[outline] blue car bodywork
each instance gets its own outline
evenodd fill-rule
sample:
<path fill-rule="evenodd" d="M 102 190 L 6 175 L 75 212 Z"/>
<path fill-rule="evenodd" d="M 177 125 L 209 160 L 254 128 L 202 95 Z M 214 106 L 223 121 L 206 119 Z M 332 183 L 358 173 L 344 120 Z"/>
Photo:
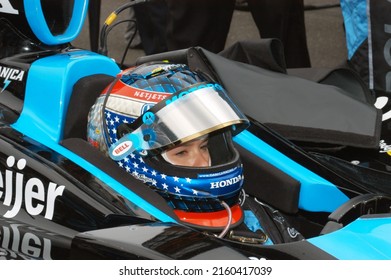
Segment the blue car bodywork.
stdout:
<path fill-rule="evenodd" d="M 1 149 L 0 220 L 2 228 L 0 234 L 1 251 L 10 259 L 21 258 L 57 259 L 80 258 L 147 258 L 190 259 L 200 254 L 205 258 L 227 258 L 238 259 L 251 257 L 277 259 L 391 259 L 391 216 L 389 208 L 391 199 L 386 190 L 383 194 L 376 189 L 364 188 L 357 191 L 355 182 L 351 183 L 355 187 L 346 192 L 351 180 L 348 174 L 338 173 L 294 144 L 270 131 L 254 120 L 253 129 L 242 132 L 234 138 L 235 143 L 299 183 L 297 206 L 299 215 L 306 220 L 303 224 L 317 224 L 315 232 L 320 234 L 308 234 L 305 240 L 296 243 L 258 246 L 242 244 L 208 235 L 180 224 L 175 218 L 136 188 L 130 186 L 89 159 L 65 145 L 64 129 L 69 113 L 70 101 L 79 81 L 89 77 L 100 75 L 114 78 L 121 70 L 113 60 L 105 56 L 86 50 L 75 49 L 68 44 L 77 36 L 84 21 L 88 0 L 75 0 L 72 19 L 66 32 L 59 36 L 52 35 L 48 29 L 43 28 L 41 1 L 8 1 L 16 9 L 31 12 L 25 14 L 33 32 L 37 39 L 50 48 L 39 52 L 16 54 L 0 59 L 2 69 L 16 69 L 25 73 L 21 81 L 24 85 L 16 105 L 4 97 L 0 102 L 3 114 L 0 131 Z M 11 81 L 10 86 L 3 86 L 3 92 L 19 91 L 12 84 L 19 83 L 2 76 L 2 82 Z M 32 242 L 38 250 L 23 246 L 21 240 Z M 336 228 L 322 231 L 329 222 L 336 224 Z M 346 213 L 358 212 L 342 224 Z M 330 214 L 338 217 L 333 220 L 327 218 Z M 279 187 L 272 196 L 279 196 Z M 170 249 L 168 245 L 176 247 L 177 252 Z M 389 176 L 382 171 L 378 171 L 385 176 Z M 331 175 L 327 176 L 320 169 Z M 221 254 L 221 247 L 226 254 Z M 10 119 L 6 113 L 13 115 Z M 345 185 L 341 187 L 341 179 Z"/>

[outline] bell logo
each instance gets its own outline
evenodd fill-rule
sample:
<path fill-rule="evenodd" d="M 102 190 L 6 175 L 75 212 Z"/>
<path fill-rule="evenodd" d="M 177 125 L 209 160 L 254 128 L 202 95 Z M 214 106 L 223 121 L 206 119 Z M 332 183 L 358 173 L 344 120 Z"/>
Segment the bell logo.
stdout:
<path fill-rule="evenodd" d="M 114 149 L 113 154 L 115 156 L 120 156 L 127 153 L 132 146 L 134 144 L 130 141 L 126 141 L 122 143 L 121 143 L 118 147 Z"/>
<path fill-rule="evenodd" d="M 14 9 L 9 0 L 0 0 L 0 13 L 14 14 L 18 15 L 19 13 L 19 11 L 15 9 Z"/>

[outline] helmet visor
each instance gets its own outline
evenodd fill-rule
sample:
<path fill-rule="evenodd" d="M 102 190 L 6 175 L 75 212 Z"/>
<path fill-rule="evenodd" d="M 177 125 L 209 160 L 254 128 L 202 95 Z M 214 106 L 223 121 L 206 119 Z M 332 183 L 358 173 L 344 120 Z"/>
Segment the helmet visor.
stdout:
<path fill-rule="evenodd" d="M 149 151 L 162 149 L 187 142 L 203 135 L 225 128 L 230 127 L 234 135 L 240 132 L 248 126 L 249 122 L 246 117 L 231 100 L 220 85 L 211 83 L 199 84 L 185 90 L 181 91 L 162 101 L 143 114 L 135 122 L 137 128 L 130 133 L 124 136 L 116 143 L 111 146 L 110 151 L 110 155 L 113 159 L 118 160 L 122 159 L 135 150 L 144 150 Z"/>

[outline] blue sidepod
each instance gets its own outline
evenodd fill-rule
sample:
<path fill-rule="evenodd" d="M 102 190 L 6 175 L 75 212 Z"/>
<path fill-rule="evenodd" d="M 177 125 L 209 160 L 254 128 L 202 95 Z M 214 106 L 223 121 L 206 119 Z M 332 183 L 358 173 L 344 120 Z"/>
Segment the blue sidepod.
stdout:
<path fill-rule="evenodd" d="M 341 260 L 387 260 L 391 259 L 391 216 L 383 217 L 373 215 L 375 216 L 364 216 L 360 218 L 341 229 L 323 236 L 308 239 L 309 242 Z"/>

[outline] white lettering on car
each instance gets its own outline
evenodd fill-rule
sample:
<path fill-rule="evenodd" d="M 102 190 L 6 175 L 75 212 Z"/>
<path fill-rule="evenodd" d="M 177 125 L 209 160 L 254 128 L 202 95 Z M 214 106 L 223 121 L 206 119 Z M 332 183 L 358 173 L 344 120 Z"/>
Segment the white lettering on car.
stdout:
<path fill-rule="evenodd" d="M 5 259 L 17 259 L 21 257 L 27 256 L 35 258 L 41 258 L 47 260 L 51 260 L 51 240 L 46 238 L 40 238 L 35 234 L 31 232 L 25 232 L 24 234 L 18 228 L 24 226 L 21 224 L 11 224 L 8 226 L 2 226 L 0 229 L 0 238 L 1 248 L 5 250 L 9 254 L 4 254 Z M 0 256 L 0 260 L 2 259 Z"/>
<path fill-rule="evenodd" d="M 27 180 L 22 172 L 17 172 L 15 173 L 11 170 L 5 170 L 4 173 L 0 171 L 0 200 L 3 200 L 3 205 L 13 207 L 2 216 L 8 218 L 13 218 L 18 214 L 24 204 L 26 212 L 32 216 L 36 216 L 44 213 L 44 217 L 49 220 L 53 219 L 55 203 L 58 196 L 62 196 L 65 186 L 61 185 L 59 186 L 53 182 L 49 182 L 45 191 L 45 184 L 38 178 L 32 177 Z M 22 158 L 16 164 L 16 166 L 19 171 L 23 171 L 27 164 L 26 160 Z M 16 159 L 12 156 L 8 156 L 6 163 L 9 168 L 14 168 Z"/>
<path fill-rule="evenodd" d="M 9 80 L 22 81 L 25 73 L 25 71 L 17 69 L 10 68 L 2 66 L 0 66 L 0 78 L 4 78 L 5 80 Z"/>
<path fill-rule="evenodd" d="M 2 78 L 4 79 L 3 83 L 4 85 L 1 91 L 2 92 L 9 86 L 12 81 L 22 81 L 25 73 L 24 71 L 17 69 L 10 68 L 2 66 L 0 66 L 0 78 Z"/>
<path fill-rule="evenodd" d="M 9 0 L 0 0 L 0 13 L 17 14 L 19 14 L 19 11 L 15 9 L 14 9 Z"/>

